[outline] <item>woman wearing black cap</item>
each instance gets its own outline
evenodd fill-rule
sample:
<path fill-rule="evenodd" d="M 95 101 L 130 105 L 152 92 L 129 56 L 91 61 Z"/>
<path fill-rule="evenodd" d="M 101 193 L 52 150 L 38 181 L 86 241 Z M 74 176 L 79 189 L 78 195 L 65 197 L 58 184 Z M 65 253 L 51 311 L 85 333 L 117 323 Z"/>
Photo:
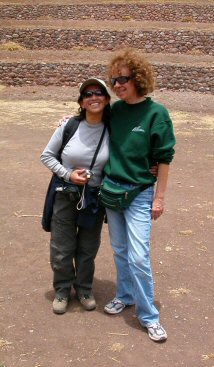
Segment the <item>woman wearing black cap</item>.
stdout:
<path fill-rule="evenodd" d="M 53 273 L 53 286 L 55 290 L 55 297 L 53 303 L 53 311 L 58 314 L 62 314 L 66 312 L 70 298 L 72 286 L 75 290 L 76 295 L 85 310 L 95 310 L 96 304 L 92 291 L 92 287 L 94 271 L 94 261 L 99 247 L 104 211 L 97 203 L 97 194 L 102 178 L 102 172 L 109 155 L 108 145 L 109 141 L 108 129 L 104 128 L 109 124 L 110 96 L 104 81 L 96 78 L 92 78 L 85 81 L 81 86 L 78 100 L 79 106 L 79 114 L 73 118 L 80 122 L 77 129 L 64 148 L 60 160 L 58 156 L 63 140 L 63 132 L 67 122 L 58 127 L 41 155 L 41 162 L 61 179 L 62 183 L 57 189 L 51 224 L 50 256 Z M 102 139 L 96 158 L 95 152 L 102 135 Z"/>

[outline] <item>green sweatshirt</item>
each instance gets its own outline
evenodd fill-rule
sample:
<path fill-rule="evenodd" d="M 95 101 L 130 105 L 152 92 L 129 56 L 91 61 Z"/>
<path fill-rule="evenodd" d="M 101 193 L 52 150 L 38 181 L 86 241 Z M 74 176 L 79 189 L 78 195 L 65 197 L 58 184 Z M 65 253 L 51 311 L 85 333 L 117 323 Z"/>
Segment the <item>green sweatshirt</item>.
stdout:
<path fill-rule="evenodd" d="M 142 102 L 135 104 L 128 104 L 121 100 L 117 101 L 112 105 L 111 124 L 110 151 L 109 159 L 105 167 L 105 173 L 113 179 L 130 183 L 143 184 L 152 184 L 157 180 L 150 172 L 150 168 L 154 162 L 169 164 L 173 160 L 175 140 L 172 123 L 167 110 L 164 106 L 155 102 L 149 97 Z"/>

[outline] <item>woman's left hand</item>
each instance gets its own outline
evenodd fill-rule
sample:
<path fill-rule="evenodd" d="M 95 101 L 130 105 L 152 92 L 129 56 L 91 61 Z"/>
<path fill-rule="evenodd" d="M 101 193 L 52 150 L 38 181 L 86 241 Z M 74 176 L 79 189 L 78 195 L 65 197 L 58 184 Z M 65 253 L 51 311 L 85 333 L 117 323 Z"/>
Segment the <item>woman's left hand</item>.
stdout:
<path fill-rule="evenodd" d="M 79 185 L 83 185 L 87 183 L 88 181 L 88 179 L 86 173 L 86 169 L 82 168 L 80 169 L 76 169 L 72 171 L 70 177 L 70 181 L 74 183 L 75 184 Z"/>
<path fill-rule="evenodd" d="M 152 219 L 156 220 L 157 219 L 161 216 L 164 210 L 164 200 L 159 198 L 154 198 L 152 206 Z"/>

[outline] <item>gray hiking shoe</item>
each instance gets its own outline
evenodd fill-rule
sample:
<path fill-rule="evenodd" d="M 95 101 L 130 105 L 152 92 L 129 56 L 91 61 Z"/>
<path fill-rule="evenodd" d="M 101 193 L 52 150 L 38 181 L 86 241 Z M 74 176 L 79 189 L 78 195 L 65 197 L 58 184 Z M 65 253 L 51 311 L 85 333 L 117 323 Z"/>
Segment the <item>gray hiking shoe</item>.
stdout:
<path fill-rule="evenodd" d="M 56 296 L 53 302 L 53 312 L 57 314 L 62 314 L 66 312 L 67 311 L 68 301 L 69 303 L 68 297 L 63 297 L 65 298 L 58 296 Z"/>
<path fill-rule="evenodd" d="M 95 299 L 93 295 L 85 294 L 86 295 L 82 294 L 84 295 L 79 295 L 78 298 L 81 304 L 85 310 L 90 311 L 95 309 L 96 307 L 96 303 Z"/>

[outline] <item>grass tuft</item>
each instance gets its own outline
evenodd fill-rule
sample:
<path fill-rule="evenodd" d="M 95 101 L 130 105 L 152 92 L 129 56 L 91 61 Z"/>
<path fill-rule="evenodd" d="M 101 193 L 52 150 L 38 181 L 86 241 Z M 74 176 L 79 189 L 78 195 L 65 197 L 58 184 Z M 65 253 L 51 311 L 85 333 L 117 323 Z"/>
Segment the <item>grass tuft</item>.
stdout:
<path fill-rule="evenodd" d="M 188 54 L 197 56 L 201 56 L 206 54 L 205 53 L 203 50 L 195 48 L 193 48 L 186 53 Z"/>
<path fill-rule="evenodd" d="M 52 20 L 56 19 L 51 16 L 52 15 L 46 14 L 48 15 L 43 15 L 39 17 L 38 16 L 38 20 Z"/>
<path fill-rule="evenodd" d="M 129 15 L 125 15 L 121 17 L 121 20 L 124 21 L 129 21 L 134 19 Z"/>
<path fill-rule="evenodd" d="M 185 17 L 181 18 L 181 22 L 194 22 L 194 19 L 190 16 L 183 16 Z"/>
<path fill-rule="evenodd" d="M 7 42 L 0 44 L 0 50 L 9 51 L 22 51 L 26 49 L 26 48 L 15 42 Z"/>

